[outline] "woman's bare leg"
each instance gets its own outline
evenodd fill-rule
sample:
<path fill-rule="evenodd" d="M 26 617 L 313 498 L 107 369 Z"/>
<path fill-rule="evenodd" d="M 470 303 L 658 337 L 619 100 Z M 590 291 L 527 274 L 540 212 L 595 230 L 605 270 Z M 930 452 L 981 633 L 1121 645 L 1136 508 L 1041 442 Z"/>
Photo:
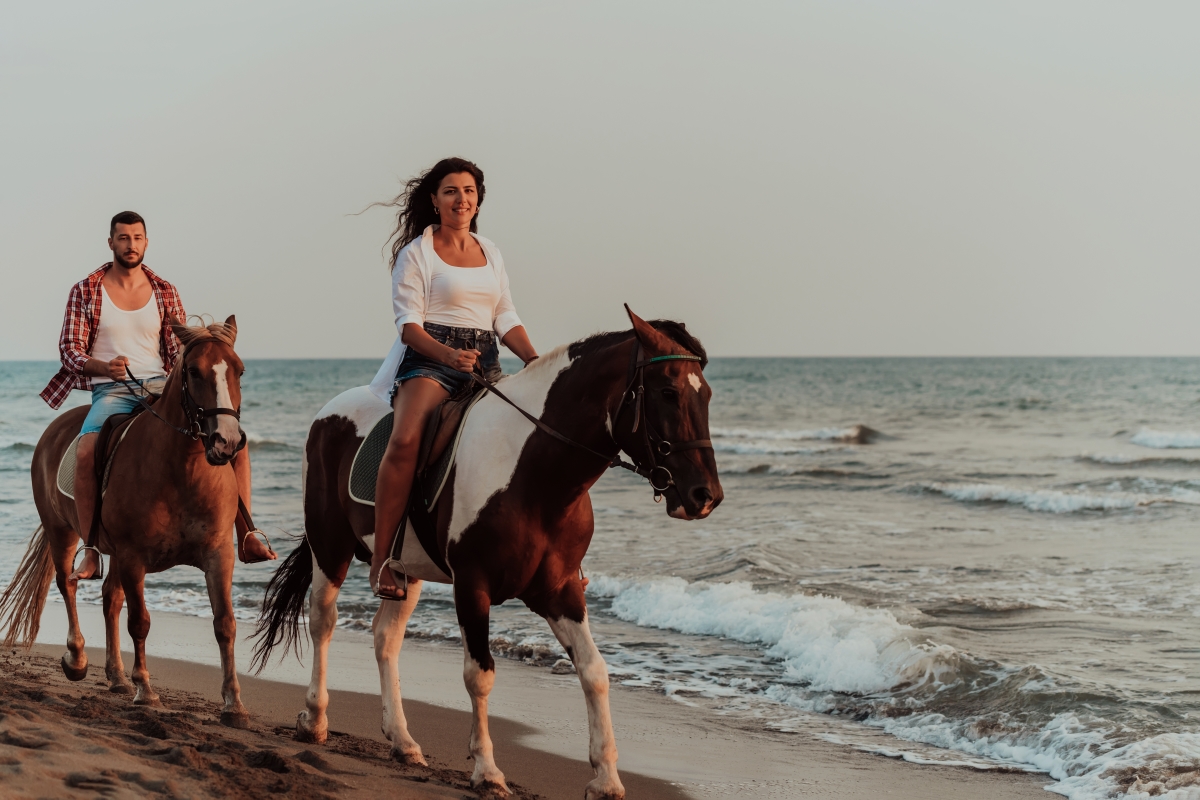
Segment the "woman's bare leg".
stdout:
<path fill-rule="evenodd" d="M 375 534 L 370 575 L 371 585 L 387 593 L 399 592 L 392 570 L 381 570 L 383 563 L 389 558 L 394 537 L 408 502 L 422 435 L 430 414 L 450 395 L 440 384 L 430 378 L 413 378 L 404 382 L 397 391 L 393 400 L 394 421 L 391 435 L 378 472 L 375 499 Z"/>

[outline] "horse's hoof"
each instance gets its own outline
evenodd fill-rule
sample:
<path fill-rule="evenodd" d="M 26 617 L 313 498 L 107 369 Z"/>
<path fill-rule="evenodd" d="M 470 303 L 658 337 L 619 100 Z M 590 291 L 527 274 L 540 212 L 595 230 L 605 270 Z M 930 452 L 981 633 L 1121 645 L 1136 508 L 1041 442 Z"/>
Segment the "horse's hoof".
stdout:
<path fill-rule="evenodd" d="M 407 753 L 393 747 L 390 753 L 391 759 L 399 763 L 410 766 L 421 766 L 428 767 L 428 763 L 420 750 L 411 751 Z"/>
<path fill-rule="evenodd" d="M 138 706 L 159 707 L 163 706 L 160 699 L 157 695 L 149 695 L 145 696 L 134 697 L 133 704 Z"/>
<path fill-rule="evenodd" d="M 602 783 L 594 781 L 585 788 L 585 800 L 624 800 L 625 796 L 625 790 L 623 786 L 619 781 L 614 784 L 608 783 Z"/>
<path fill-rule="evenodd" d="M 483 779 L 477 781 L 473 779 L 471 782 L 471 788 L 483 797 L 509 797 L 511 793 L 502 778 L 499 782 L 492 779 Z"/>
<path fill-rule="evenodd" d="M 220 718 L 221 724 L 227 727 L 244 730 L 250 728 L 250 715 L 245 712 L 222 711 Z"/>
<path fill-rule="evenodd" d="M 111 693 L 123 695 L 130 695 L 134 694 L 134 687 L 130 684 L 117 683 L 110 686 L 109 690 Z"/>
<path fill-rule="evenodd" d="M 80 681 L 87 677 L 88 665 L 86 658 L 81 668 L 72 668 L 67 661 L 67 656 L 65 653 L 61 661 L 61 666 L 64 673 L 68 680 L 75 682 Z"/>
<path fill-rule="evenodd" d="M 327 741 L 328 735 L 328 731 L 327 726 L 313 726 L 308 723 L 308 711 L 303 711 L 298 715 L 295 735 L 294 739 L 299 742 L 317 744 L 323 744 Z"/>

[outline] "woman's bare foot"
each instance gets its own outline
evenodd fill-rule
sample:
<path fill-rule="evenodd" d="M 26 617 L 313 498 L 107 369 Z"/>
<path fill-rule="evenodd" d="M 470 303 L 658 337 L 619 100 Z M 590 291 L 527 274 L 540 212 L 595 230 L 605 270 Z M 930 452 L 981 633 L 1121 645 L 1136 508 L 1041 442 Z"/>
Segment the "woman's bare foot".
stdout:
<path fill-rule="evenodd" d="M 261 531 L 253 530 L 241 535 L 241 546 L 238 551 L 241 562 L 249 564 L 278 559 L 277 555 L 267 543 L 259 538 L 256 534 L 261 534 Z"/>

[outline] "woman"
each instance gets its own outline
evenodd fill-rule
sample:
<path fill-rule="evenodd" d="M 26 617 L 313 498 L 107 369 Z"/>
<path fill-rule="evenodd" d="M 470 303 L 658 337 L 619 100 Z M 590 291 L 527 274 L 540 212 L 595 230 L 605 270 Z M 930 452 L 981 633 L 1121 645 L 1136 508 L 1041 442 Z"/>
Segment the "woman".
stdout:
<path fill-rule="evenodd" d="M 513 307 L 507 275 L 498 249 L 492 242 L 476 234 L 478 212 L 484 197 L 484 174 L 473 162 L 449 157 L 407 183 L 405 191 L 390 204 L 400 208 L 393 238 L 392 297 L 399 336 L 371 386 L 373 393 L 390 402 L 395 412 L 392 432 L 378 474 L 375 498 L 375 534 L 370 580 L 374 593 L 383 599 L 404 600 L 407 591 L 398 585 L 390 553 L 408 503 L 422 433 L 430 415 L 443 400 L 469 389 L 475 368 L 491 381 L 500 377 L 498 340 L 527 364 L 538 357 Z"/>

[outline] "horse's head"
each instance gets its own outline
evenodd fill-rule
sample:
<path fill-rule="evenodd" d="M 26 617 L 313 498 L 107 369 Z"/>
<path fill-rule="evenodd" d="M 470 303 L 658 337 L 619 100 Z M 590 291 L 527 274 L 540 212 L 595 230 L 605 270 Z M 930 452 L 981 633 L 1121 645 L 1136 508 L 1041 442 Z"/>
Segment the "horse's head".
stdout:
<path fill-rule="evenodd" d="M 712 393 L 701 369 L 708 361 L 701 346 L 680 326 L 677 337 L 689 340 L 686 345 L 641 319 L 626 306 L 644 361 L 657 359 L 641 368 L 640 384 L 644 387 L 639 411 L 635 391 L 631 391 L 614 423 L 613 434 L 619 445 L 645 468 L 651 469 L 651 484 L 666 497 L 669 516 L 681 519 L 700 519 L 706 517 L 723 499 L 723 491 L 718 476 L 713 449 L 706 444 L 709 437 L 708 409 Z M 684 356 L 689 358 L 672 359 L 662 356 Z M 640 417 L 635 431 L 634 420 Z"/>
<path fill-rule="evenodd" d="M 222 466 L 228 463 L 245 444 L 246 436 L 240 425 L 239 415 L 241 403 L 240 378 L 244 370 L 243 363 L 234 350 L 237 332 L 235 316 L 231 316 L 223 323 L 192 327 L 171 318 L 172 329 L 183 346 L 183 353 L 175 369 L 180 371 L 184 412 L 190 426 L 198 426 L 200 435 L 204 438 L 206 459 L 212 466 Z"/>

